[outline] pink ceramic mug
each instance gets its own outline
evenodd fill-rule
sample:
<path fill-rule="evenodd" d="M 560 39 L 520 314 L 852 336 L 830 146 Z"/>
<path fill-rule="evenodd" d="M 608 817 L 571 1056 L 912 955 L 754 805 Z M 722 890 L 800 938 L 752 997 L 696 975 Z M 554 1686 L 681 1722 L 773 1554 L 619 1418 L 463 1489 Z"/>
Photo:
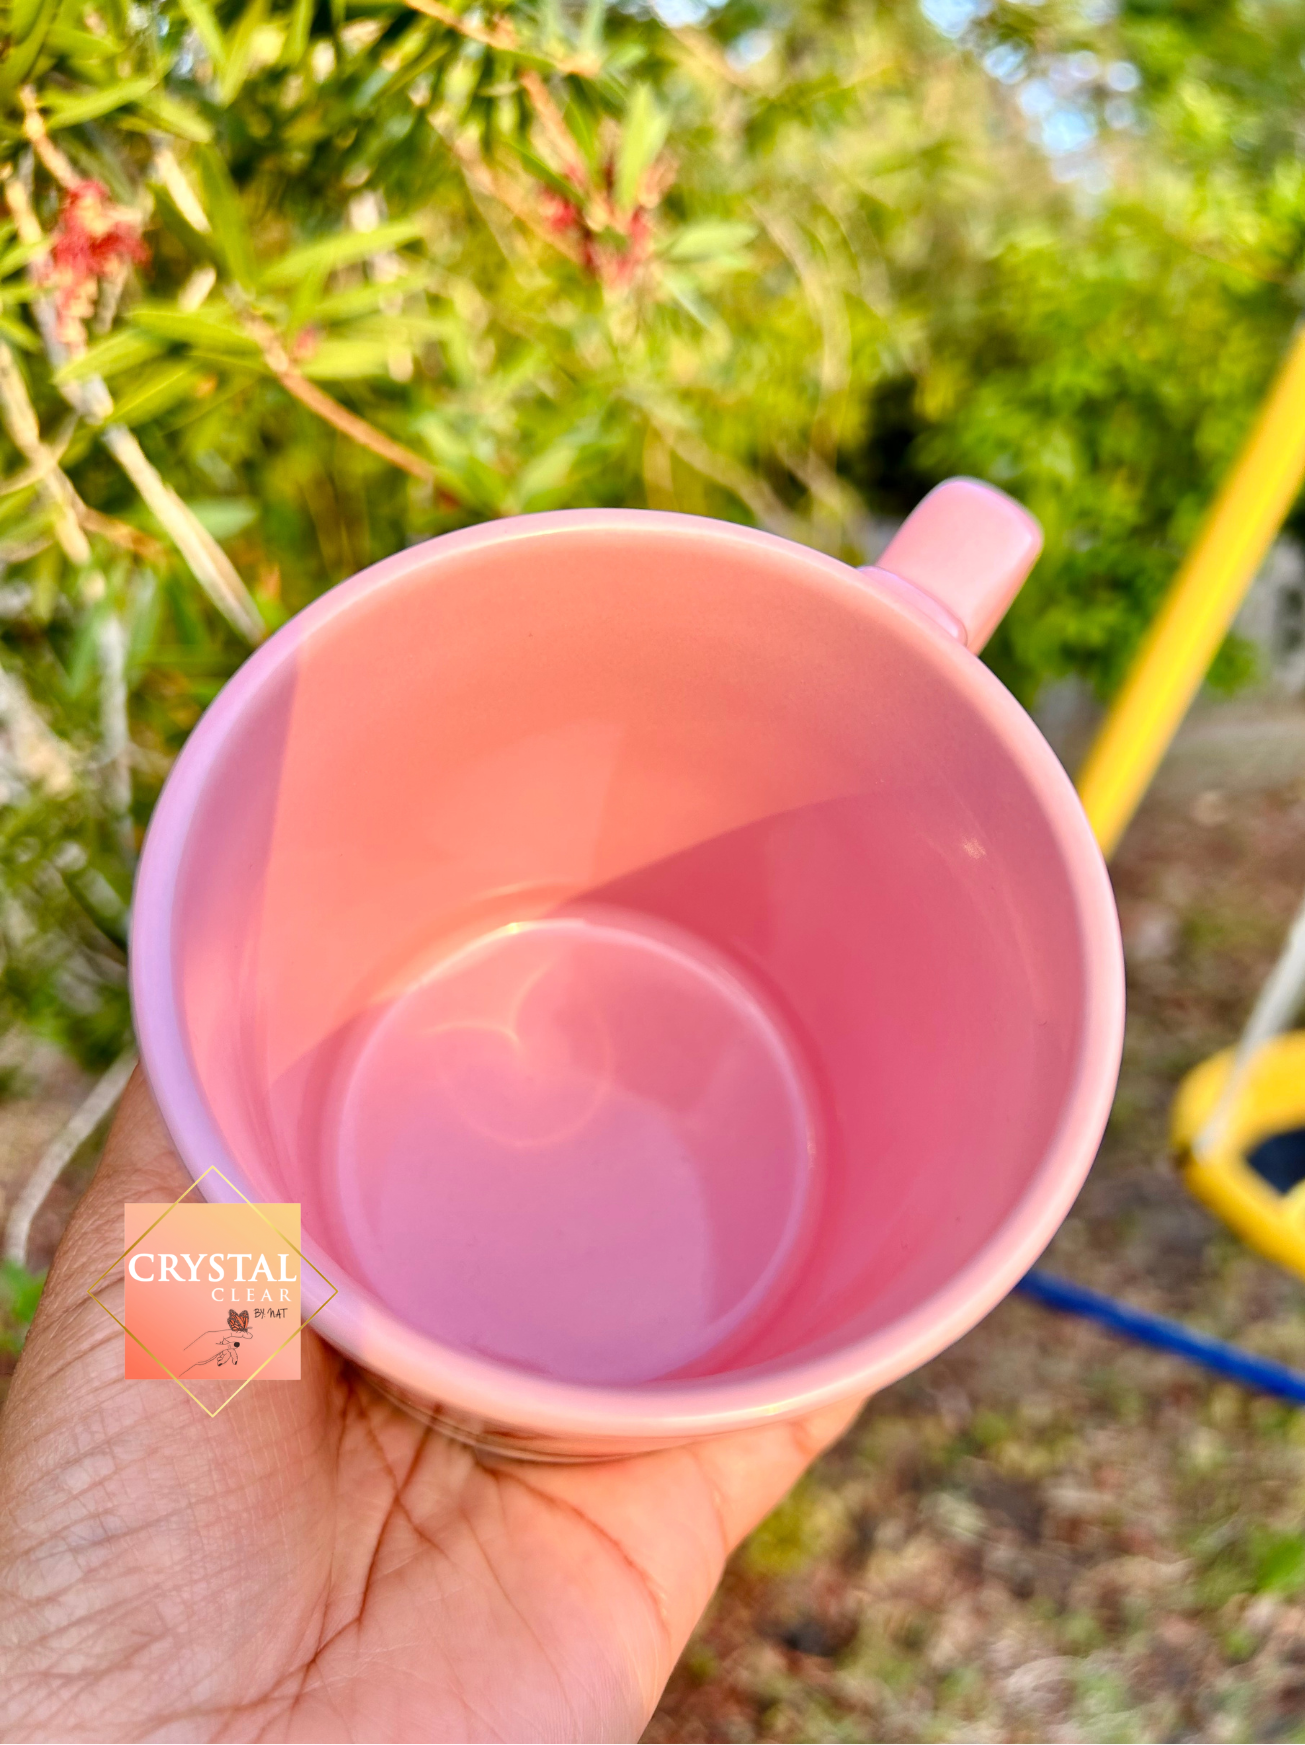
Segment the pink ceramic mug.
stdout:
<path fill-rule="evenodd" d="M 1037 524 L 999 492 L 959 479 L 935 490 L 868 571 L 735 524 L 635 510 L 563 512 L 488 523 L 403 552 L 336 588 L 271 639 L 223 690 L 179 758 L 151 824 L 135 899 L 132 976 L 138 1032 L 148 1078 L 182 1158 L 195 1176 L 213 1165 L 253 1199 L 301 1202 L 307 1254 L 338 1289 L 315 1325 L 395 1395 L 480 1446 L 547 1458 L 593 1458 L 722 1432 L 884 1386 L 933 1355 L 987 1313 L 1037 1257 L 1071 1204 L 1102 1135 L 1118 1068 L 1124 1007 L 1118 927 L 1104 866 L 1069 781 L 1028 717 L 974 655 L 1038 553 Z"/>

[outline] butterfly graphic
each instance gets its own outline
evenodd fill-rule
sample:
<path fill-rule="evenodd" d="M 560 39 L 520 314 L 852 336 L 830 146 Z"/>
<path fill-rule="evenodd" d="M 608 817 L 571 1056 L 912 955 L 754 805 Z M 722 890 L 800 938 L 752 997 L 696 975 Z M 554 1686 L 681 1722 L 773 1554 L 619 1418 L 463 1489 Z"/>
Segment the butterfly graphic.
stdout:
<path fill-rule="evenodd" d="M 209 1355 L 196 1360 L 182 1374 L 188 1374 L 193 1370 L 215 1363 L 220 1368 L 230 1364 L 233 1368 L 238 1366 L 242 1343 L 251 1340 L 253 1336 L 250 1330 L 248 1309 L 237 1312 L 232 1308 L 228 1312 L 226 1329 L 209 1330 L 190 1342 L 191 1347 L 201 1339 L 216 1339 L 216 1344 L 209 1350 Z"/>

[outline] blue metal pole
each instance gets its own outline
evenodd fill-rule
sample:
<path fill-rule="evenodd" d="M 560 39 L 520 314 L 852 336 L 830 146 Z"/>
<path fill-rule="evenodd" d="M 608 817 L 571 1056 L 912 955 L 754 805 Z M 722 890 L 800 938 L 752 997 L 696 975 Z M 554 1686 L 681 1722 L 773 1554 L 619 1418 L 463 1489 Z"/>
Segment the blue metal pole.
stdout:
<path fill-rule="evenodd" d="M 1277 1362 L 1257 1356 L 1212 1337 L 1194 1332 L 1178 1323 L 1123 1304 L 1104 1295 L 1036 1269 L 1023 1277 L 1015 1290 L 1049 1307 L 1094 1320 L 1112 1331 L 1191 1361 L 1247 1385 L 1305 1406 L 1305 1375 Z"/>

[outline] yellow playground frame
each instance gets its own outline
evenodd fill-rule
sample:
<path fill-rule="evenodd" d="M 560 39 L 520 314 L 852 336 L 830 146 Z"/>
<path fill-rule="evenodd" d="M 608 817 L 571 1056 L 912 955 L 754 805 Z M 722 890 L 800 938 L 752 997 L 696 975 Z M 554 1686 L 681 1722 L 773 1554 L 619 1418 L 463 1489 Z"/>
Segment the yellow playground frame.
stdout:
<path fill-rule="evenodd" d="M 1078 775 L 1079 793 L 1104 854 L 1113 853 L 1161 761 L 1305 478 L 1305 331 L 1300 326 L 1259 414 Z M 1247 1159 L 1265 1138 L 1305 1127 L 1305 1032 L 1278 1033 L 1290 1021 L 1305 987 L 1305 905 L 1281 961 L 1266 985 L 1240 1044 L 1200 1064 L 1182 1082 L 1173 1109 L 1170 1135 L 1188 1188 L 1253 1246 L 1305 1278 L 1305 1181 L 1280 1194 Z"/>

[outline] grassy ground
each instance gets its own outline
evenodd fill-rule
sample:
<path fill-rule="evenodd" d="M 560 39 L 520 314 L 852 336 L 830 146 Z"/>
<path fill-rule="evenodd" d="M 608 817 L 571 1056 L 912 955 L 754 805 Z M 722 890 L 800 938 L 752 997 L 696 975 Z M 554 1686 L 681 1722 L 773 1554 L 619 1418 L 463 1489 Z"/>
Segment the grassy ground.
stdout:
<path fill-rule="evenodd" d="M 740 1552 L 647 1732 L 648 1740 L 1016 1740 L 1305 1739 L 1305 1415 L 1020 1300 L 1009 1300 L 959 1346 L 872 1402 L 854 1430 Z M 1305 1368 L 1305 1287 L 1242 1249 L 1178 1185 L 1166 1158 L 1167 1105 L 1185 1069 L 1234 1036 L 1305 885 L 1305 789 L 1148 805 L 1113 867 L 1131 957 L 1129 1022 L 1121 1090 L 1107 1140 L 1084 1193 L 1045 1261 L 1049 1268 Z"/>
<path fill-rule="evenodd" d="M 853 1431 L 739 1553 L 647 1732 L 648 1740 L 1012 1740 L 1305 1739 L 1305 1415 L 1014 1299 L 944 1357 L 874 1401 Z M 1102 1157 L 1046 1262 L 1048 1267 L 1305 1368 L 1305 1287 L 1249 1254 L 1187 1197 L 1170 1172 L 1164 1142 L 1168 1103 L 1183 1071 L 1235 1035 L 1305 883 L 1305 788 L 1149 803 L 1113 868 L 1130 949 L 1130 1014 L 1121 1091 Z M 39 1102 L 9 1103 L 0 1124 L 0 1188 L 14 1183 L 75 1086 Z M 44 1266 L 90 1167 L 84 1158 L 66 1173 L 34 1232 L 33 1266 Z M 21 1333 L 0 1280 L 0 1376 Z"/>

